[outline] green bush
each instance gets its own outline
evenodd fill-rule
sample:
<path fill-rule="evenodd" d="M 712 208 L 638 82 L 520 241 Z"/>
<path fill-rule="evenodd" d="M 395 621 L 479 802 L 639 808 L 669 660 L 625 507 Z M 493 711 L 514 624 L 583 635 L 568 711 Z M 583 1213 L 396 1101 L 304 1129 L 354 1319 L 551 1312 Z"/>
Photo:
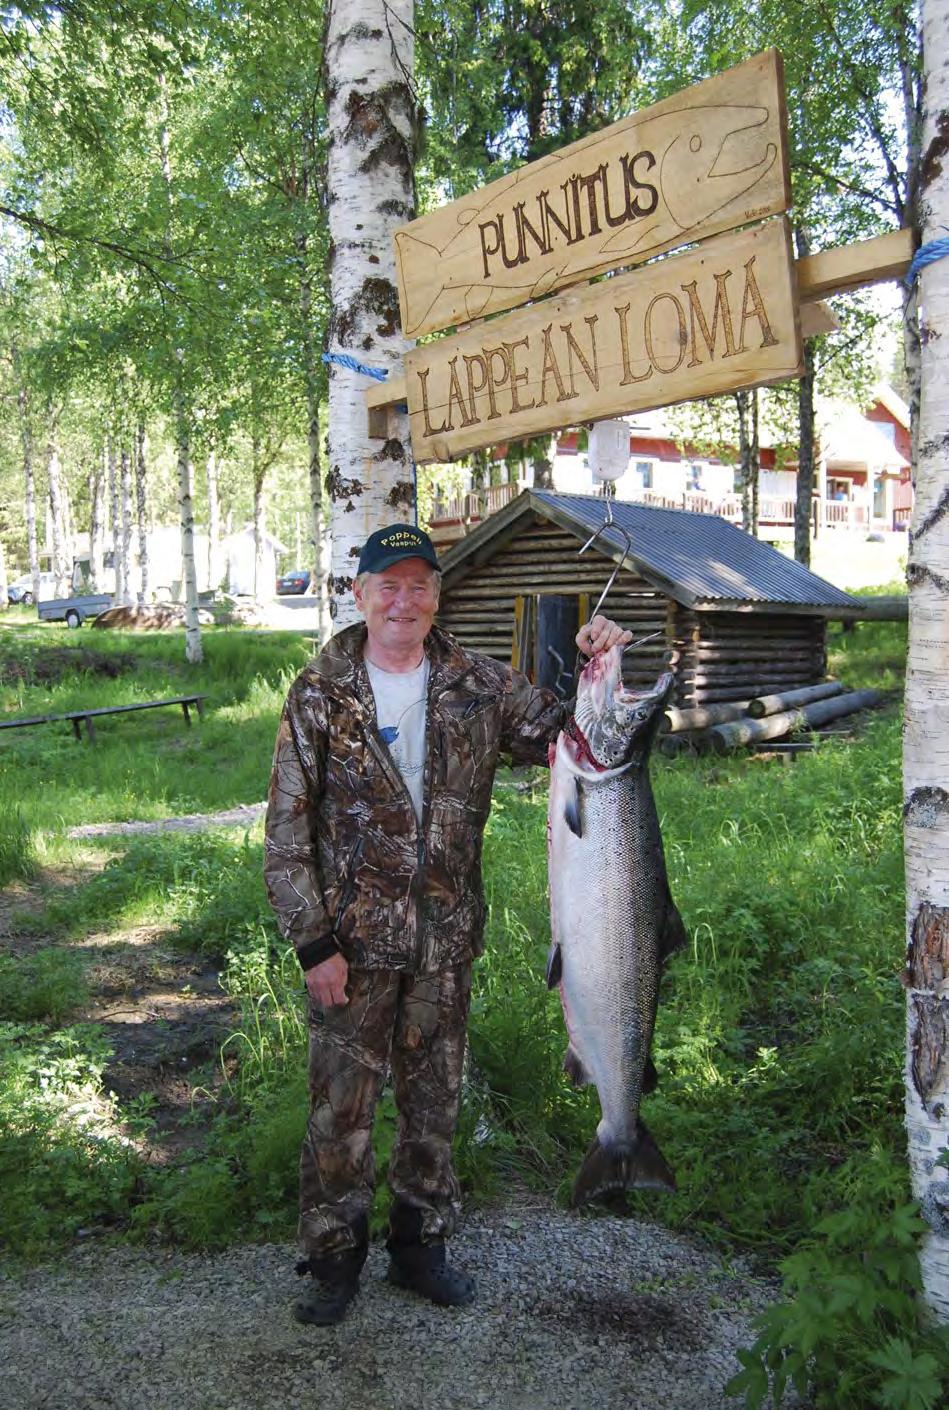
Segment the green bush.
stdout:
<path fill-rule="evenodd" d="M 128 1145 L 114 1139 L 108 1106 L 101 1100 L 101 1075 L 106 1055 L 98 1029 L 80 1025 L 51 1034 L 34 1027 L 2 1023 L 0 1031 L 0 1245 L 15 1256 L 44 1257 L 84 1226 L 113 1224 L 124 1219 L 140 1173 L 140 1161 Z"/>
<path fill-rule="evenodd" d="M 27 1022 L 42 1019 L 57 1023 L 87 999 L 88 990 L 84 977 L 82 960 L 71 952 L 58 949 L 45 949 L 27 957 L 0 956 L 0 1019 Z"/>
<path fill-rule="evenodd" d="M 871 1405 L 893 1410 L 937 1410 L 949 1392 L 949 1328 L 926 1330 L 920 1327 L 918 1243 L 928 1229 L 912 1204 L 890 1210 L 879 1201 L 830 1214 L 817 1224 L 816 1235 L 783 1263 L 785 1297 L 754 1319 L 759 1335 L 751 1348 L 738 1353 L 743 1370 L 730 1381 L 727 1392 L 743 1398 L 747 1410 L 758 1410 L 770 1393 L 780 1407 L 789 1384 L 817 1410 L 866 1410 Z"/>

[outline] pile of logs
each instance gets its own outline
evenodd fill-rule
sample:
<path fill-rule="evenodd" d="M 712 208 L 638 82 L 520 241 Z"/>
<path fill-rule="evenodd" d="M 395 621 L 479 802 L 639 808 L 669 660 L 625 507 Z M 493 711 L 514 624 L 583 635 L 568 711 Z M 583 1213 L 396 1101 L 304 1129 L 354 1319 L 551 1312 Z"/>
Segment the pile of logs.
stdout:
<path fill-rule="evenodd" d="M 828 681 L 815 685 L 779 693 L 762 695 L 741 701 L 715 703 L 691 709 L 669 708 L 660 726 L 660 751 L 670 756 L 683 752 L 698 754 L 725 754 L 749 746 L 759 746 L 765 742 L 779 740 L 798 732 L 815 730 L 831 721 L 876 705 L 882 697 L 877 690 L 846 691 L 839 681 Z"/>

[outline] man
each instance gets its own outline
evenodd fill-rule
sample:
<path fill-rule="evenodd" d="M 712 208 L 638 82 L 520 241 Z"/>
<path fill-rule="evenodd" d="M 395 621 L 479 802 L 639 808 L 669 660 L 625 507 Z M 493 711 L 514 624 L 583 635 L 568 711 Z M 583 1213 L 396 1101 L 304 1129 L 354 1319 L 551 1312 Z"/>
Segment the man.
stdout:
<path fill-rule="evenodd" d="M 375 1185 L 371 1133 L 374 1107 L 390 1067 L 400 1121 L 387 1175 L 393 1196 L 389 1230 L 390 1280 L 443 1305 L 463 1305 L 475 1295 L 473 1281 L 446 1263 L 445 1246 L 460 1211 L 460 1192 L 450 1154 L 458 1112 L 472 961 L 481 951 L 485 909 L 479 859 L 499 753 L 521 762 L 542 762 L 567 713 L 561 701 L 504 665 L 465 650 L 434 623 L 441 576 L 435 550 L 425 532 L 400 523 L 370 535 L 360 557 L 353 595 L 365 621 L 339 632 L 297 679 L 288 695 L 277 737 L 266 825 L 265 870 L 268 892 L 283 933 L 296 947 L 308 990 L 310 1034 L 310 1112 L 300 1169 L 300 1236 L 312 1284 L 294 1308 L 298 1320 L 326 1326 L 340 1321 L 355 1294 L 368 1247 L 368 1215 Z M 589 656 L 631 637 L 610 621 L 596 617 L 578 633 L 577 644 Z"/>

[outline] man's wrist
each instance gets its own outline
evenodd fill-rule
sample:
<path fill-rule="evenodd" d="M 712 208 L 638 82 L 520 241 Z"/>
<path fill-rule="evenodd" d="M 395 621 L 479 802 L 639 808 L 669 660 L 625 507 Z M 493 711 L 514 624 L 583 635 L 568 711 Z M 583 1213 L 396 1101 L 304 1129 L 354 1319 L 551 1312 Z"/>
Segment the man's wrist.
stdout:
<path fill-rule="evenodd" d="M 304 943 L 297 951 L 297 957 L 302 970 L 306 972 L 339 953 L 339 946 L 333 934 Z"/>

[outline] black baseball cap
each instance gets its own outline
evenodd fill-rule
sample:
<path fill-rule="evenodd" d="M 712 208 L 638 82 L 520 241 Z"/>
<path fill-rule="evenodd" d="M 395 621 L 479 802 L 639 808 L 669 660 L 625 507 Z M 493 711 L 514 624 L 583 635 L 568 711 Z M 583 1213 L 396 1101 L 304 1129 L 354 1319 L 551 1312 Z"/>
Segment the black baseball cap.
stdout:
<path fill-rule="evenodd" d="M 367 539 L 360 554 L 357 573 L 377 573 L 383 571 L 402 559 L 414 557 L 420 557 L 440 573 L 441 569 L 434 547 L 428 535 L 417 527 L 403 523 L 398 523 L 376 531 Z"/>

